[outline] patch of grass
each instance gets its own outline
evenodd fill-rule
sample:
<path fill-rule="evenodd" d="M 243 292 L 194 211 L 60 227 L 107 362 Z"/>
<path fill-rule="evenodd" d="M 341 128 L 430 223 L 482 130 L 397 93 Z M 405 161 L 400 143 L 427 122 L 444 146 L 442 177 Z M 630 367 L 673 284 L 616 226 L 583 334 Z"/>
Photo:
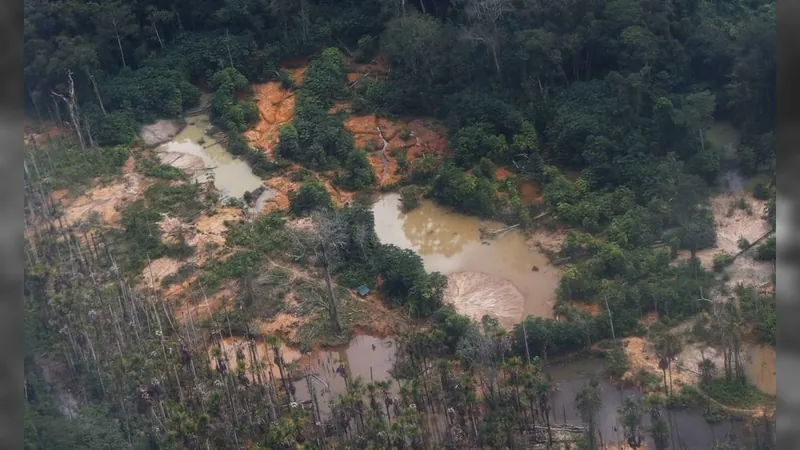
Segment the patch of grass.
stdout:
<path fill-rule="evenodd" d="M 724 405 L 743 409 L 752 408 L 764 403 L 771 401 L 769 397 L 761 392 L 746 379 L 737 379 L 727 380 L 724 378 L 713 378 L 703 386 L 703 389 L 710 397 Z"/>
<path fill-rule="evenodd" d="M 136 170 L 148 177 L 166 180 L 177 180 L 185 178 L 181 169 L 162 163 L 155 155 L 147 155 L 137 160 L 136 166 Z"/>
<path fill-rule="evenodd" d="M 173 274 L 168 275 L 163 278 L 160 283 L 162 287 L 167 287 L 173 284 L 181 283 L 187 280 L 193 274 L 197 271 L 197 267 L 195 264 L 190 263 L 182 266 Z"/>
<path fill-rule="evenodd" d="M 273 212 L 253 222 L 228 224 L 228 232 L 226 236 L 226 244 L 233 247 L 244 247 L 265 255 L 273 255 L 278 253 L 285 249 L 289 242 L 285 227 L 285 220 L 279 213 Z"/>
<path fill-rule="evenodd" d="M 303 313 L 310 315 L 313 319 L 302 325 L 297 334 L 300 346 L 306 346 L 310 347 L 314 344 L 320 344 L 324 346 L 346 345 L 350 340 L 350 328 L 357 323 L 369 320 L 363 306 L 363 302 L 354 301 L 347 290 L 337 285 L 335 293 L 339 302 L 339 314 L 343 331 L 339 334 L 333 332 L 327 310 L 320 306 L 316 306 Z M 315 286 L 306 281 L 297 287 L 298 298 L 307 298 L 312 291 L 318 296 L 324 296 L 325 293 L 321 285 Z"/>
<path fill-rule="evenodd" d="M 376 271 L 373 268 L 366 264 L 358 264 L 348 263 L 339 268 L 336 275 L 336 281 L 341 285 L 353 289 L 365 284 L 371 288 L 375 280 L 377 275 Z"/>
<path fill-rule="evenodd" d="M 241 250 L 224 260 L 215 260 L 211 261 L 203 267 L 203 272 L 198 279 L 208 293 L 219 287 L 224 281 L 232 279 L 241 279 L 249 274 L 257 273 L 262 261 L 262 255 L 257 252 L 250 250 Z"/>
<path fill-rule="evenodd" d="M 279 268 L 274 268 L 258 279 L 249 280 L 249 287 L 245 284 L 239 291 L 239 299 L 242 305 L 246 308 L 248 312 L 254 316 L 265 318 L 270 318 L 285 310 L 285 298 L 293 287 L 289 284 L 290 274 L 286 271 Z"/>
<path fill-rule="evenodd" d="M 640 386 L 643 391 L 647 392 L 659 391 L 663 389 L 662 378 L 655 374 L 644 369 L 640 369 L 633 375 L 633 381 L 635 385 Z"/>
<path fill-rule="evenodd" d="M 718 253 L 713 256 L 713 270 L 716 272 L 722 272 L 726 266 L 727 267 L 733 263 L 733 255 L 723 251 L 723 252 Z"/>
<path fill-rule="evenodd" d="M 202 189 L 200 185 L 195 183 L 189 183 L 173 185 L 166 182 L 159 182 L 148 188 L 144 195 L 150 207 L 158 213 L 168 213 L 188 221 L 196 217 L 203 210 L 204 206 L 201 200 Z"/>
<path fill-rule="evenodd" d="M 677 393 L 673 391 L 673 393 L 667 400 L 667 407 L 673 409 L 682 409 L 700 407 L 706 403 L 701 392 L 696 387 L 689 385 L 683 385 Z"/>
<path fill-rule="evenodd" d="M 32 182 L 42 181 L 50 189 L 79 189 L 90 185 L 96 177 L 108 177 L 119 174 L 122 167 L 130 154 L 128 148 L 121 146 L 102 148 L 92 148 L 80 149 L 76 144 L 65 139 L 55 139 L 37 149 L 26 148 L 25 160 L 28 173 Z"/>

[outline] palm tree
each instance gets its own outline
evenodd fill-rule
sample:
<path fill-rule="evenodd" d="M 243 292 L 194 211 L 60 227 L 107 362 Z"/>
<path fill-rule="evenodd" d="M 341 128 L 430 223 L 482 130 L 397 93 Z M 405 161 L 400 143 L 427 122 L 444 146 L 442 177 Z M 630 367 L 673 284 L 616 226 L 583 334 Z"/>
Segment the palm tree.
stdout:
<path fill-rule="evenodd" d="M 656 353 L 659 359 L 659 367 L 662 371 L 663 375 L 665 394 L 668 397 L 671 393 L 671 379 L 671 361 L 680 353 L 682 345 L 682 341 L 679 336 L 673 334 L 666 330 L 656 335 L 655 346 Z M 667 375 L 668 371 L 670 383 L 667 383 Z"/>
<path fill-rule="evenodd" d="M 633 449 L 637 449 L 642 446 L 643 437 L 640 431 L 641 427 L 641 416 L 643 412 L 643 406 L 641 401 L 638 397 L 630 396 L 625 398 L 623 404 L 619 409 L 619 413 L 622 417 L 622 422 L 624 434 L 628 445 Z"/>
<path fill-rule="evenodd" d="M 600 393 L 600 387 L 598 377 L 592 376 L 584 388 L 577 393 L 575 399 L 576 405 L 582 419 L 588 426 L 588 431 L 589 449 L 594 450 L 597 448 L 596 435 L 596 427 L 597 415 L 602 405 L 602 399 Z"/>

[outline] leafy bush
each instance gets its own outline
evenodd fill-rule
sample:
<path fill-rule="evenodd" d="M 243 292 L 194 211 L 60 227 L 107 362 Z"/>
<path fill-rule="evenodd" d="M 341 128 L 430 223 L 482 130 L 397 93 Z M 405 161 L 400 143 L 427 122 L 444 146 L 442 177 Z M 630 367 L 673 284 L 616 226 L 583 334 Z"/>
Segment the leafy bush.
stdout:
<path fill-rule="evenodd" d="M 195 183 L 187 183 L 174 185 L 164 182 L 157 182 L 146 190 L 144 196 L 151 208 L 158 213 L 167 213 L 188 220 L 193 218 L 203 210 L 204 206 L 201 200 L 201 188 L 199 184 Z"/>
<path fill-rule="evenodd" d="M 738 239 L 737 243 L 737 247 L 741 250 L 745 250 L 749 248 L 750 247 L 750 243 L 746 238 L 742 237 Z"/>
<path fill-rule="evenodd" d="M 300 216 L 306 215 L 317 209 L 333 209 L 333 204 L 330 195 L 327 191 L 322 183 L 316 180 L 312 180 L 305 183 L 300 187 L 299 191 L 292 196 L 291 200 L 290 211 L 294 214 Z"/>
<path fill-rule="evenodd" d="M 776 261 L 776 237 L 772 236 L 763 243 L 758 246 L 756 250 L 755 259 L 763 261 Z"/>
<path fill-rule="evenodd" d="M 404 212 L 408 212 L 418 207 L 424 193 L 424 188 L 416 185 L 412 185 L 401 188 L 400 193 L 401 207 Z"/>
<path fill-rule="evenodd" d="M 496 213 L 497 197 L 497 186 L 491 181 L 484 178 L 477 178 L 466 175 L 460 170 L 446 162 L 433 181 L 431 189 L 431 197 L 439 203 L 453 208 L 459 211 L 484 217 L 492 217 Z"/>
<path fill-rule="evenodd" d="M 242 92 L 249 93 L 249 81 L 239 72 L 235 68 L 229 67 L 215 73 L 211 78 L 210 83 L 213 90 L 211 102 L 212 121 L 223 129 L 231 133 L 241 133 L 251 126 L 259 117 L 258 111 L 254 102 L 250 100 L 242 101 L 237 101 L 236 94 Z"/>
<path fill-rule="evenodd" d="M 167 164 L 163 164 L 156 156 L 153 155 L 141 156 L 137 161 L 137 169 L 147 177 L 158 178 L 164 180 L 177 180 L 183 178 L 184 175 L 181 169 Z"/>
<path fill-rule="evenodd" d="M 625 352 L 621 345 L 614 345 L 610 351 L 606 354 L 606 372 L 609 377 L 620 379 L 628 370 L 630 366 Z"/>
<path fill-rule="evenodd" d="M 754 187 L 753 194 L 753 198 L 760 200 L 769 200 L 769 190 L 761 183 L 756 183 Z"/>
<path fill-rule="evenodd" d="M 296 88 L 294 77 L 290 71 L 283 68 L 281 68 L 278 74 L 278 78 L 281 85 L 285 90 L 290 90 Z"/>
<path fill-rule="evenodd" d="M 93 137 L 97 145 L 102 146 L 128 146 L 132 144 L 137 135 L 137 125 L 134 116 L 131 112 L 122 110 L 113 111 L 103 114 L 97 109 L 86 111 L 89 108 L 85 108 L 84 111 L 90 124 Z"/>
<path fill-rule="evenodd" d="M 473 169 L 472 172 L 475 176 L 485 178 L 491 181 L 495 181 L 496 166 L 489 158 L 483 157 Z"/>
<path fill-rule="evenodd" d="M 388 302 L 393 305 L 406 307 L 412 315 L 420 317 L 428 317 L 441 306 L 447 280 L 442 274 L 435 272 L 430 274 L 426 273 L 420 256 L 408 249 L 401 249 L 393 245 L 382 245 L 375 261 L 383 281 L 380 288 Z"/>
<path fill-rule="evenodd" d="M 726 267 L 733 263 L 733 255 L 726 252 L 721 252 L 713 255 L 713 267 L 715 272 L 720 272 Z"/>
<path fill-rule="evenodd" d="M 369 161 L 365 152 L 354 148 L 346 158 L 344 162 L 344 170 L 336 175 L 333 180 L 336 185 L 350 191 L 355 191 L 367 188 L 373 185 L 377 182 L 377 178 Z"/>
<path fill-rule="evenodd" d="M 488 158 L 494 161 L 501 162 L 506 161 L 508 157 L 508 144 L 504 136 L 491 134 L 486 127 L 473 125 L 460 129 L 453 138 L 452 146 L 454 151 L 454 160 L 456 164 L 462 167 L 468 167 L 482 158 Z"/>

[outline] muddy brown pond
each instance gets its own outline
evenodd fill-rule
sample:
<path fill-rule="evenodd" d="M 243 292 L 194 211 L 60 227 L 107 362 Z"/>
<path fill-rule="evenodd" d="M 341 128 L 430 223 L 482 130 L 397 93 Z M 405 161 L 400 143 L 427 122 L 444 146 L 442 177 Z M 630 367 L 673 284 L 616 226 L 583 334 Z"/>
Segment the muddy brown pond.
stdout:
<path fill-rule="evenodd" d="M 394 339 L 389 338 L 383 339 L 367 335 L 358 335 L 345 346 L 324 349 L 305 354 L 284 345 L 279 345 L 279 352 L 286 368 L 285 376 L 293 375 L 294 400 L 300 403 L 308 403 L 312 399 L 311 390 L 317 395 L 321 414 L 325 416 L 329 411 L 329 402 L 337 395 L 348 393 L 344 375 L 350 380 L 360 378 L 364 383 L 391 380 L 391 372 L 395 359 Z M 221 343 L 221 349 L 230 370 L 236 370 L 238 365 L 236 355 L 238 348 L 243 351 L 249 378 L 256 383 L 259 379 L 248 370 L 253 367 L 252 353 L 244 338 L 224 338 Z M 272 348 L 262 340 L 257 340 L 253 348 L 256 357 L 263 367 L 261 373 L 262 381 L 273 379 L 275 384 L 279 386 L 281 377 L 280 370 L 275 361 L 275 355 Z M 209 350 L 211 368 L 216 369 L 212 345 Z M 398 382 L 393 380 L 391 392 L 397 392 Z"/>
<path fill-rule="evenodd" d="M 348 392 L 344 375 L 350 380 L 360 377 L 362 382 L 391 380 L 390 393 L 397 396 L 400 382 L 392 379 L 390 372 L 395 360 L 395 341 L 366 335 L 356 336 L 347 346 L 304 354 L 282 345 L 278 348 L 284 363 L 286 376 L 294 379 L 293 401 L 312 407 L 312 389 L 317 398 L 321 419 L 330 418 L 330 403 L 336 396 Z M 575 400 L 577 393 L 584 387 L 591 376 L 602 376 L 606 366 L 600 358 L 579 358 L 551 364 L 548 370 L 554 388 L 550 398 L 550 419 L 553 424 L 583 425 Z M 707 449 L 745 431 L 741 423 L 732 421 L 711 424 L 707 422 L 700 411 L 688 410 L 669 410 L 664 412 L 670 431 L 670 448 Z M 637 390 L 617 387 L 606 381 L 601 381 L 600 390 L 602 401 L 598 417 L 598 434 L 605 443 L 624 442 L 618 411 L 626 396 L 642 396 Z M 263 380 L 273 379 L 274 385 L 279 385 L 281 374 L 275 362 L 273 349 L 259 339 L 253 350 L 264 367 L 260 374 Z M 244 340 L 239 338 L 227 338 L 222 341 L 222 351 L 227 356 L 229 369 L 236 370 L 236 348 L 244 350 L 246 367 L 252 367 L 251 353 Z M 643 425 L 649 425 L 649 416 L 644 414 Z M 212 357 L 211 368 L 216 366 Z"/>
<path fill-rule="evenodd" d="M 417 208 L 405 214 L 399 208 L 399 194 L 382 195 L 373 206 L 376 232 L 381 242 L 412 250 L 419 254 L 427 270 L 440 272 L 448 276 L 448 291 L 446 301 L 453 304 L 458 311 L 479 321 L 484 314 L 494 315 L 507 330 L 528 315 L 551 317 L 560 274 L 545 255 L 527 243 L 524 233 L 515 229 L 487 243 L 480 241 L 480 227 L 499 228 L 504 224 L 452 212 L 429 201 L 422 201 Z"/>
<path fill-rule="evenodd" d="M 187 125 L 169 142 L 158 148 L 159 156 L 162 162 L 182 169 L 191 173 L 198 182 L 207 182 L 212 173 L 215 187 L 226 197 L 242 198 L 245 192 L 251 192 L 264 186 L 263 180 L 254 174 L 248 163 L 233 156 L 219 143 L 207 133 L 210 127 L 209 116 L 204 114 L 186 117 Z M 275 194 L 267 188 L 256 202 L 254 210 L 259 211 L 263 209 L 264 203 Z"/>

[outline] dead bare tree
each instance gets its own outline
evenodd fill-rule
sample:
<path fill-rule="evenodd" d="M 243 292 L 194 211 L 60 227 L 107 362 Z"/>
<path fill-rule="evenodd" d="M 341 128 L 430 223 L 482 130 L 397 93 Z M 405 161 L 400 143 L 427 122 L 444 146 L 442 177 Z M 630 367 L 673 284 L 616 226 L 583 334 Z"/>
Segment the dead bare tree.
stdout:
<path fill-rule="evenodd" d="M 347 233 L 346 222 L 338 211 L 316 211 L 311 214 L 312 228 L 308 230 L 297 230 L 292 233 L 297 246 L 305 252 L 313 255 L 313 262 L 321 266 L 325 280 L 327 295 L 326 309 L 328 310 L 332 328 L 335 333 L 340 333 L 342 329 L 339 313 L 339 303 L 336 298 L 331 272 L 339 258 L 341 252 L 347 241 Z"/>
<path fill-rule="evenodd" d="M 501 66 L 499 60 L 499 53 L 500 39 L 499 22 L 502 16 L 509 8 L 510 4 L 510 0 L 458 0 L 463 6 L 468 18 L 470 25 L 465 31 L 465 36 L 467 39 L 479 42 L 487 46 L 491 53 L 497 74 L 501 74 Z"/>
<path fill-rule="evenodd" d="M 74 129 L 78 138 L 81 147 L 84 151 L 86 147 L 84 140 L 82 130 L 80 124 L 80 115 L 74 88 L 73 72 L 70 69 L 67 73 L 68 81 L 68 97 L 60 93 L 53 91 L 50 92 L 54 97 L 54 102 L 56 97 L 60 98 L 65 103 Z"/>
<path fill-rule="evenodd" d="M 104 116 L 107 116 L 107 112 L 104 106 L 97 84 L 96 80 L 92 73 L 88 69 L 85 69 L 87 75 L 90 80 L 95 94 L 102 112 Z"/>

